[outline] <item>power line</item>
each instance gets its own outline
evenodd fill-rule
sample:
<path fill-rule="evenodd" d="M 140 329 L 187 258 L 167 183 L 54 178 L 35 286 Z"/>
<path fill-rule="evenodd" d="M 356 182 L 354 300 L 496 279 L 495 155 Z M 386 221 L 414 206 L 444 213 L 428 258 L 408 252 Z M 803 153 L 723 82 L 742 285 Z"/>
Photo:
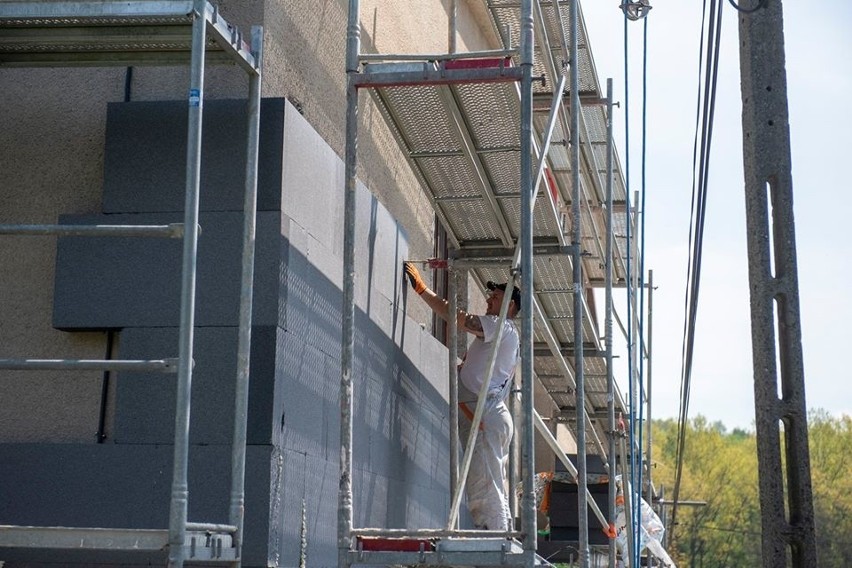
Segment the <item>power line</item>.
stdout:
<path fill-rule="evenodd" d="M 677 505 L 682 475 L 688 414 L 698 301 L 709 173 L 709 162 L 715 104 L 716 83 L 721 32 L 722 1 L 710 0 L 709 11 L 707 0 L 704 1 L 699 61 L 699 74 L 693 159 L 692 206 L 690 214 L 690 255 L 687 268 L 687 286 L 685 294 L 685 306 L 679 415 L 676 460 L 676 470 L 673 500 L 675 504 L 672 510 L 672 526 L 676 525 Z M 704 80 L 701 79 L 702 63 L 704 68 Z M 705 21 L 707 42 L 705 46 Z"/>
<path fill-rule="evenodd" d="M 642 107 L 641 126 L 641 170 L 640 203 L 634 203 L 634 215 L 638 211 L 636 230 L 637 234 L 631 235 L 630 206 L 626 208 L 627 256 L 627 311 L 628 367 L 628 388 L 630 400 L 629 431 L 630 454 L 629 485 L 635 503 L 641 503 L 642 481 L 642 413 L 645 396 L 643 388 L 644 320 L 644 264 L 646 153 L 647 73 L 647 50 L 648 20 L 644 17 L 643 28 Z M 624 14 L 624 54 L 626 166 L 625 171 L 626 202 L 630 204 L 630 140 L 629 59 L 628 20 L 635 20 L 626 9 L 627 4 L 623 4 Z M 637 308 L 630 283 L 634 281 L 634 272 L 637 268 L 631 260 L 632 240 L 638 238 L 640 245 L 638 264 L 638 273 L 635 277 L 639 293 L 636 337 L 634 337 L 634 319 Z M 635 557 L 630 560 L 638 564 L 641 510 L 637 505 L 629 522 L 633 527 L 633 553 Z M 646 16 L 650 7 L 646 1 L 635 4 Z M 633 365 L 635 350 L 638 345 L 638 371 Z M 634 373 L 638 378 L 638 385 L 634 385 Z M 638 437 L 638 451 L 633 451 Z"/>

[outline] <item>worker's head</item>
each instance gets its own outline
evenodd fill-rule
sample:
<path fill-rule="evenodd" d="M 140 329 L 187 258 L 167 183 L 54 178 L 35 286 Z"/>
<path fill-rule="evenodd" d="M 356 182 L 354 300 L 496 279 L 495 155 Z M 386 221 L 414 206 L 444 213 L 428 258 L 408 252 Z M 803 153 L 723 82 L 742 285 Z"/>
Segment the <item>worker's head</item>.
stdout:
<path fill-rule="evenodd" d="M 489 291 L 487 298 L 487 306 L 486 315 L 499 315 L 501 306 L 507 286 L 507 283 L 498 284 L 488 280 L 486 287 Z M 513 287 L 512 294 L 508 312 L 508 317 L 512 318 L 521 310 L 521 290 L 517 287 Z"/>

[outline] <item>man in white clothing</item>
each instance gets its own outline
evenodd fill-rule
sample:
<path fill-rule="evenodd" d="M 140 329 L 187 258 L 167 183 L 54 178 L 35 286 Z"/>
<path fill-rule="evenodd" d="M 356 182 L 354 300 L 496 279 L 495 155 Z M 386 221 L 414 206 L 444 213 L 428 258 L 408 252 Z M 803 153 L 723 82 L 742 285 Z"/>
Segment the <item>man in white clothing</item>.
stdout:
<path fill-rule="evenodd" d="M 510 390 L 519 354 L 519 331 L 512 319 L 521 310 L 521 291 L 514 288 L 497 353 L 493 372 L 490 376 L 484 413 L 474 449 L 466 486 L 468 508 L 477 527 L 490 530 L 505 531 L 513 527 L 509 510 L 506 477 L 510 441 L 513 431 L 513 423 L 505 402 Z M 490 291 L 485 315 L 473 315 L 459 309 L 455 319 L 458 329 L 476 336 L 468 350 L 459 372 L 460 383 L 471 393 L 478 394 L 483 384 L 494 342 L 498 332 L 499 313 L 507 285 L 490 282 L 486 285 Z M 416 267 L 406 262 L 403 269 L 414 290 L 439 317 L 450 323 L 448 302 L 438 296 L 425 285 Z M 459 405 L 469 420 L 473 415 L 473 405 Z M 460 431 L 461 440 L 467 440 L 466 432 Z M 471 426 L 468 421 L 466 431 Z"/>

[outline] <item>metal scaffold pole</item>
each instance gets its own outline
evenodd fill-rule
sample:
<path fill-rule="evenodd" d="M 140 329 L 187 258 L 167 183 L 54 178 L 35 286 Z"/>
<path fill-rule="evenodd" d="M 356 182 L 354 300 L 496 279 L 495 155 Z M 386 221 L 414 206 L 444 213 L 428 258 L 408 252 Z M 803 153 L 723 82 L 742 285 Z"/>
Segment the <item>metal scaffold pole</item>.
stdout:
<path fill-rule="evenodd" d="M 634 493 L 631 478 L 631 471 L 630 463 L 632 459 L 629 455 L 627 450 L 629 438 L 624 430 L 624 423 L 620 421 L 619 457 L 621 462 L 622 492 L 625 522 L 625 531 L 627 536 L 629 561 L 624 564 L 630 568 L 637 568 L 635 561 L 636 556 L 635 529 L 636 528 L 633 522 L 633 510 L 637 503 L 633 501 Z M 632 447 L 630 452 L 633 453 Z"/>
<path fill-rule="evenodd" d="M 234 546 L 240 551 L 242 547 L 244 518 L 246 446 L 251 348 L 251 338 L 256 222 L 259 133 L 260 129 L 261 76 L 259 72 L 249 76 L 247 135 L 247 157 L 245 174 L 244 217 L 238 348 L 233 441 L 232 445 L 231 494 L 229 521 L 236 529 L 234 536 Z M 252 49 L 258 70 L 262 69 L 263 28 L 256 25 L 252 30 Z M 238 567 L 242 562 L 238 560 L 233 566 Z"/>
<path fill-rule="evenodd" d="M 586 441 L 584 360 L 583 345 L 583 307 L 581 210 L 580 205 L 581 196 L 579 167 L 580 161 L 580 140 L 579 135 L 580 111 L 578 50 L 578 34 L 579 4 L 578 0 L 571 0 L 569 16 L 570 42 L 570 73 L 571 113 L 570 122 L 571 149 L 572 211 L 573 329 L 575 360 L 577 445 L 578 491 L 579 558 L 581 568 L 588 568 L 590 560 L 588 533 Z"/>
<path fill-rule="evenodd" d="M 639 256 L 639 224 L 640 208 L 639 191 L 634 191 L 632 215 L 628 214 L 629 232 L 629 258 L 633 259 L 627 289 L 629 298 L 628 323 L 631 331 L 628 351 L 630 363 L 631 396 L 629 430 L 630 482 L 630 499 L 625 501 L 630 507 L 631 513 L 628 522 L 633 528 L 632 538 L 631 566 L 638 565 L 640 552 L 638 541 L 640 533 L 638 528 L 640 507 L 639 502 L 642 493 L 641 482 L 642 455 L 641 438 L 642 427 L 641 418 L 642 407 L 644 403 L 640 377 L 640 367 L 643 363 L 643 342 L 640 329 L 640 304 L 639 297 L 641 290 L 639 282 L 641 275 L 641 260 Z"/>
<path fill-rule="evenodd" d="M 533 0 L 523 0 L 521 7 L 521 39 L 520 43 L 522 76 L 520 85 L 521 97 L 521 107 L 520 111 L 521 129 L 520 133 L 521 229 L 519 245 L 521 268 L 522 305 L 526 307 L 522 314 L 521 339 L 520 344 L 522 388 L 522 477 L 523 489 L 522 512 L 522 527 L 524 535 L 524 550 L 528 552 L 527 561 L 530 567 L 534 565 L 537 536 L 534 485 L 534 437 L 533 416 L 534 412 L 533 389 L 533 263 L 532 230 L 533 226 L 532 127 L 532 77 L 534 42 Z"/>
<path fill-rule="evenodd" d="M 351 533 L 353 525 L 352 448 L 353 397 L 354 327 L 355 301 L 354 297 L 355 275 L 355 204 L 357 149 L 358 93 L 354 79 L 358 71 L 360 45 L 359 0 L 349 0 L 346 61 L 347 85 L 344 209 L 343 288 L 342 313 L 341 379 L 340 386 L 340 470 L 338 524 L 338 563 L 340 567 L 349 566 L 349 552 L 351 545 Z"/>
<path fill-rule="evenodd" d="M 613 163 L 613 139 L 612 135 L 613 121 L 612 78 L 607 78 L 607 102 L 606 125 L 607 129 L 606 158 L 606 208 L 607 212 L 605 282 L 605 337 L 606 353 L 608 430 L 609 434 L 608 455 L 609 472 L 608 497 L 609 523 L 612 528 L 615 524 L 615 508 L 616 488 L 614 479 L 616 474 L 615 405 L 612 340 L 613 342 L 613 288 L 612 284 L 613 272 Z M 609 567 L 614 568 L 616 564 L 616 545 L 614 536 L 610 536 L 609 555 Z"/>
<path fill-rule="evenodd" d="M 190 86 L 188 97 L 188 119 L 184 226 L 190 228 L 185 232 L 182 260 L 181 307 L 180 314 L 178 380 L 177 384 L 173 473 L 169 528 L 169 565 L 175 568 L 182 568 L 184 561 L 184 543 L 186 532 L 188 504 L 188 457 L 191 389 L 193 358 L 194 321 L 198 231 L 193 229 L 198 226 L 203 94 L 206 33 L 205 2 L 196 0 L 193 17 Z"/>
<path fill-rule="evenodd" d="M 457 0 L 450 0 L 448 18 L 448 54 L 455 54 L 457 50 L 457 15 L 458 11 Z"/>
<path fill-rule="evenodd" d="M 653 315 L 653 297 L 654 293 L 653 276 L 653 270 L 649 270 L 648 277 L 648 309 L 647 313 L 648 323 L 647 361 L 646 365 L 647 373 L 647 387 L 646 398 L 647 402 L 646 431 L 646 454 L 645 458 L 648 489 L 647 490 L 647 501 L 649 505 L 653 503 L 652 462 L 652 375 Z"/>
<path fill-rule="evenodd" d="M 762 562 L 764 567 L 787 566 L 791 558 L 793 568 L 817 566 L 812 488 L 811 483 L 796 253 L 782 7 L 781 0 L 764 0 L 754 9 L 740 14 L 740 61 L 742 101 L 743 148 L 756 424 L 762 535 Z"/>
<path fill-rule="evenodd" d="M 450 454 L 449 458 L 451 491 L 458 490 L 459 468 L 458 452 L 459 448 L 459 413 L 458 386 L 458 327 L 452 319 L 447 324 L 449 352 L 448 362 L 449 390 L 449 414 Z M 458 273 L 450 264 L 448 268 L 449 272 L 448 285 L 448 314 L 458 314 Z M 457 520 L 447 528 L 454 529 L 458 528 Z M 455 494 L 450 494 L 451 501 L 455 499 Z"/>

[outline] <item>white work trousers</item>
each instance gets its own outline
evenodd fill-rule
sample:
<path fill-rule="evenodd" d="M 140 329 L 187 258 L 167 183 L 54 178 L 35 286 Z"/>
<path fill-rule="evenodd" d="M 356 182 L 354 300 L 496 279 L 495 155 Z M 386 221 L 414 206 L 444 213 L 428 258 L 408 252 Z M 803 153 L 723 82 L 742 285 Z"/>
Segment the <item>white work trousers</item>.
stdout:
<path fill-rule="evenodd" d="M 513 433 L 513 423 L 509 410 L 503 402 L 499 402 L 492 409 L 485 412 L 482 419 L 483 429 L 479 430 L 475 444 L 469 472 L 466 483 L 466 494 L 468 509 L 477 528 L 492 530 L 505 531 L 512 526 L 508 503 L 507 484 L 506 480 L 510 440 Z M 463 425 L 460 429 L 461 442 L 466 444 L 471 423 L 467 420 L 462 420 Z"/>

